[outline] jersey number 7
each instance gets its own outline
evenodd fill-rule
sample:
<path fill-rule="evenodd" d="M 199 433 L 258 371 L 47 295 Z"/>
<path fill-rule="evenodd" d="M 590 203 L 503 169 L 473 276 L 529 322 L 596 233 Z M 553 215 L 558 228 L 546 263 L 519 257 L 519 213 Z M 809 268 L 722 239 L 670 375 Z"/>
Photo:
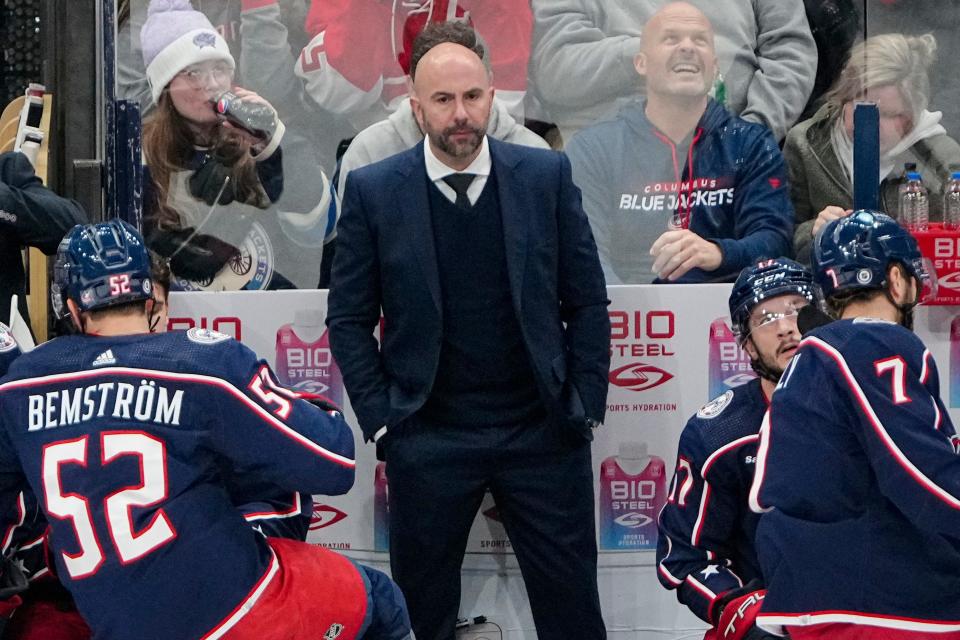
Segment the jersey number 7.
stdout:
<path fill-rule="evenodd" d="M 874 362 L 876 374 L 880 376 L 891 371 L 892 397 L 895 404 L 903 404 L 911 401 L 906 392 L 906 364 L 902 357 L 898 356 L 895 356 Z"/>
<path fill-rule="evenodd" d="M 132 456 L 138 459 L 141 475 L 140 485 L 125 487 L 107 496 L 103 503 L 104 514 L 112 543 L 122 564 L 129 564 L 176 538 L 176 532 L 163 509 L 158 509 L 148 525 L 138 532 L 134 531 L 131 510 L 136 507 L 144 508 L 159 504 L 167 498 L 166 452 L 163 441 L 141 432 L 118 432 L 101 433 L 101 466 L 105 466 L 122 457 Z M 42 457 L 42 481 L 47 513 L 53 518 L 71 521 L 81 551 L 73 554 L 62 551 L 62 560 L 71 578 L 78 579 L 94 575 L 105 561 L 104 551 L 95 531 L 88 498 L 74 493 L 65 493 L 60 481 L 61 467 L 73 464 L 87 468 L 88 435 L 76 439 L 56 442 L 44 446 Z"/>

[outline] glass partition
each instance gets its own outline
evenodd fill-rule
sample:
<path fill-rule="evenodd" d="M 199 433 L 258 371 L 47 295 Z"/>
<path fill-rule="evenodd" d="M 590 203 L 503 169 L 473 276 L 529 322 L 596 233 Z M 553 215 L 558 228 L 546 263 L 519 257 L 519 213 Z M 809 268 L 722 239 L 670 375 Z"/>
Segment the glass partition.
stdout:
<path fill-rule="evenodd" d="M 156 249 L 171 260 L 177 288 L 207 290 L 325 287 L 343 188 L 350 171 L 414 145 L 423 137 L 407 100 L 413 41 L 427 23 L 460 20 L 478 31 L 497 96 L 487 130 L 492 137 L 567 150 L 610 283 L 731 281 L 743 266 L 764 256 L 791 255 L 805 261 L 822 212 L 852 207 L 852 132 L 848 115 L 855 101 L 873 100 L 880 108 L 880 208 L 895 214 L 905 163 L 915 163 L 930 193 L 930 220 L 942 219 L 941 193 L 960 154 L 952 137 L 960 123 L 960 78 L 951 73 L 960 8 L 955 2 L 893 0 L 735 3 L 694 0 L 703 28 L 687 33 L 670 16 L 678 9 L 659 2 L 516 0 L 194 0 L 195 12 L 162 12 L 148 17 L 148 0 L 122 0 L 119 6 L 117 96 L 140 102 L 144 115 L 146 231 Z M 671 269 L 688 238 L 705 240 L 710 255 L 684 270 Z M 258 130 L 242 106 L 253 99 L 270 104 L 279 116 L 276 126 Z M 176 39 L 206 25 L 218 37 L 198 44 Z"/>

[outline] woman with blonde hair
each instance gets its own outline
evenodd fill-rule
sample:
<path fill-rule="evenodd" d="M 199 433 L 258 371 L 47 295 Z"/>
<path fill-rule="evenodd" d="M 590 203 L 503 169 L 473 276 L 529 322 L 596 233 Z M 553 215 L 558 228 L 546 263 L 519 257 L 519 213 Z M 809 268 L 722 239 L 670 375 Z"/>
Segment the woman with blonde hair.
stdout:
<path fill-rule="evenodd" d="M 940 125 L 941 113 L 927 110 L 930 91 L 928 69 L 935 59 L 936 41 L 932 35 L 912 36 L 885 34 L 872 37 L 854 47 L 840 77 L 825 97 L 825 103 L 813 117 L 796 125 L 788 134 L 784 148 L 797 224 L 794 237 L 794 249 L 798 260 L 809 263 L 812 237 L 824 223 L 847 214 L 853 203 L 853 108 L 856 101 L 875 102 L 879 108 L 880 182 L 879 207 L 893 217 L 897 217 L 897 190 L 902 180 L 902 170 L 905 163 L 915 163 L 931 195 L 931 220 L 942 216 L 939 194 L 949 175 L 949 165 L 960 161 L 960 147 Z"/>
<path fill-rule="evenodd" d="M 145 234 L 150 248 L 170 260 L 173 289 L 201 290 L 271 289 L 316 287 L 320 279 L 323 245 L 333 237 L 335 213 L 327 180 L 308 142 L 286 130 L 272 106 L 254 92 L 233 85 L 235 63 L 226 43 L 203 14 L 193 9 L 188 0 L 152 0 L 140 37 L 153 100 L 157 107 L 144 124 L 145 190 Z"/>

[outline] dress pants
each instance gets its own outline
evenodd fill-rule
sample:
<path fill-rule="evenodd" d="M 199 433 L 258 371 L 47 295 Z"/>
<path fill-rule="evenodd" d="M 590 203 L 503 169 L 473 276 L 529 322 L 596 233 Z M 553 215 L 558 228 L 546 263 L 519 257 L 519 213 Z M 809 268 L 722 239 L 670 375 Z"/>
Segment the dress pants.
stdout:
<path fill-rule="evenodd" d="M 471 526 L 487 488 L 491 491 L 519 564 L 540 640 L 600 640 L 606 638 L 597 589 L 597 556 L 593 478 L 589 442 L 567 425 L 548 417 L 526 424 L 474 427 L 434 424 L 414 415 L 389 432 L 382 441 L 389 487 L 391 570 L 407 601 L 414 632 L 418 640 L 452 640 L 460 603 L 462 562 Z"/>

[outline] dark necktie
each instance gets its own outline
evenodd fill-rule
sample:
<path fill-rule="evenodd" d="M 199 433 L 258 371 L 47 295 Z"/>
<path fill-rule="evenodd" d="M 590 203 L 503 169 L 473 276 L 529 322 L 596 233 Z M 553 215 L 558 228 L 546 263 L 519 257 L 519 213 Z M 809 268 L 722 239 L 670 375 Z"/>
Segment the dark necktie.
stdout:
<path fill-rule="evenodd" d="M 455 191 L 456 195 L 455 205 L 462 208 L 468 209 L 472 206 L 467 193 L 469 187 L 477 175 L 469 173 L 456 173 L 444 177 L 443 181 Z"/>

